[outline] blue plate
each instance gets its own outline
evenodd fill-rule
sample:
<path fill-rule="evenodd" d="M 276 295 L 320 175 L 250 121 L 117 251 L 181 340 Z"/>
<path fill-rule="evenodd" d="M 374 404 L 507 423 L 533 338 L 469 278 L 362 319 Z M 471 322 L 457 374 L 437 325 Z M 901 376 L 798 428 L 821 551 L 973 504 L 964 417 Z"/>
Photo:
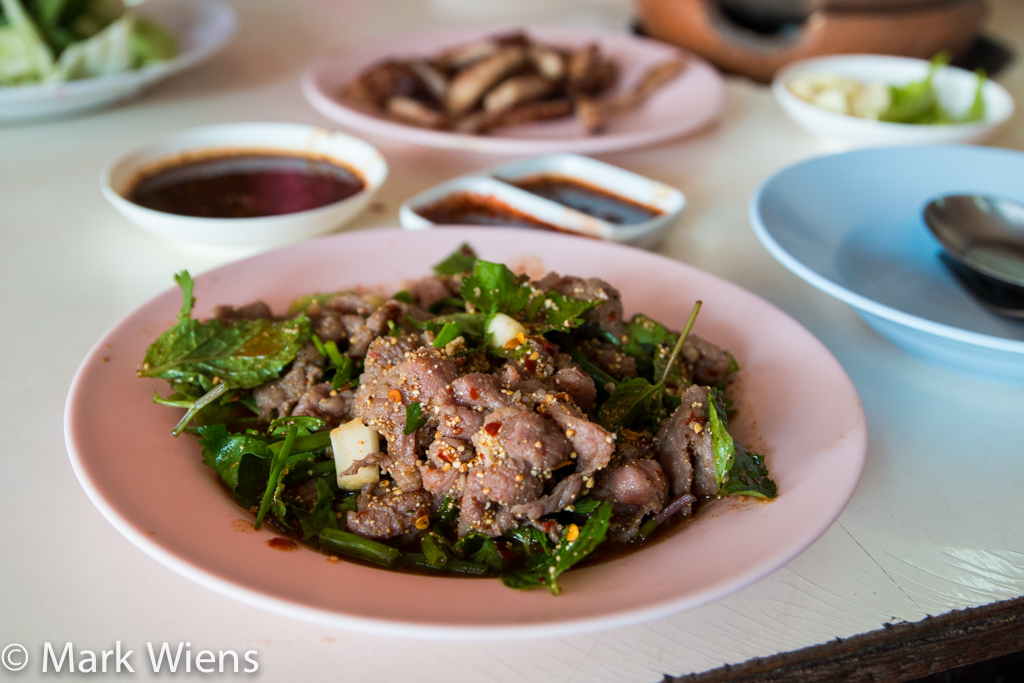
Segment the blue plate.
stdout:
<path fill-rule="evenodd" d="M 1004 382 L 1024 383 L 1024 323 L 993 315 L 964 290 L 939 260 L 940 246 L 925 225 L 921 213 L 927 202 L 939 195 L 974 193 L 1002 196 L 1024 202 L 1024 153 L 994 148 L 962 146 L 937 146 L 863 150 L 813 159 L 786 168 L 768 179 L 751 198 L 750 219 L 759 240 L 783 265 L 810 284 L 854 307 L 867 323 L 913 356 L 950 370 Z"/>

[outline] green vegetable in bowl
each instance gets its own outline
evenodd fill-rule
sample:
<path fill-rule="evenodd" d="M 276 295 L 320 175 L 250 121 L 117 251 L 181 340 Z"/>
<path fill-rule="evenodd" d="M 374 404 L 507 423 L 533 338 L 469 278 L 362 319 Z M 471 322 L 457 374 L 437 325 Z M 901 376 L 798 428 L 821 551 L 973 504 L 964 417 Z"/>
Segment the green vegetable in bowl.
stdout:
<path fill-rule="evenodd" d="M 123 72 L 154 62 L 170 59 L 178 52 L 175 38 L 156 23 L 128 11 L 120 0 L 0 0 L 0 86 L 62 82 Z"/>
<path fill-rule="evenodd" d="M 973 122 L 983 120 L 985 113 L 983 87 L 986 77 L 983 70 L 976 71 L 977 83 L 974 100 L 966 113 L 960 117 L 953 116 L 941 103 L 933 84 L 934 75 L 942 68 L 948 65 L 949 57 L 948 53 L 940 53 L 931 60 L 929 71 L 925 79 L 912 82 L 902 86 L 890 86 L 891 103 L 887 109 L 880 113 L 879 120 L 898 123 L 921 124 L 941 124 Z"/>
<path fill-rule="evenodd" d="M 949 55 L 941 53 L 932 58 L 926 78 L 901 85 L 894 85 L 878 82 L 867 83 L 837 75 L 809 73 L 795 78 L 786 85 L 795 96 L 818 107 L 854 117 L 887 122 L 924 125 L 967 123 L 985 120 L 986 109 L 983 93 L 986 75 L 983 70 L 976 70 L 977 81 L 972 103 L 962 115 L 955 115 L 944 106 L 934 85 L 934 76 L 949 64 Z"/>

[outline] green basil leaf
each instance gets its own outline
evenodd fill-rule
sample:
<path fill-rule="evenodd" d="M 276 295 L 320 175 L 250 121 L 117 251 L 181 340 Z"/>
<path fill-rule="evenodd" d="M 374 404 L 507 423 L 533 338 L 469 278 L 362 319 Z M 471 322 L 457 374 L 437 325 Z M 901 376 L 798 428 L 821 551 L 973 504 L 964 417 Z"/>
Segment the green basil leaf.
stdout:
<path fill-rule="evenodd" d="M 728 477 L 720 489 L 721 495 L 747 495 L 771 500 L 777 496 L 777 485 L 770 477 L 762 455 L 737 444 L 735 448 L 735 457 L 734 462 L 728 473 Z"/>
<path fill-rule="evenodd" d="M 561 593 L 558 577 L 564 572 L 593 552 L 605 539 L 610 523 L 612 512 L 612 505 L 604 501 L 580 530 L 576 539 L 569 541 L 565 535 L 550 555 L 540 554 L 533 554 L 522 569 L 501 575 L 502 582 L 509 587 L 519 589 L 530 589 L 546 585 L 553 596 Z"/>
<path fill-rule="evenodd" d="M 716 481 L 720 492 L 727 474 L 733 466 L 735 451 L 734 441 L 727 430 L 725 410 L 721 406 L 721 396 L 715 389 L 708 393 L 708 427 L 711 431 L 713 452 L 714 454 Z"/>
<path fill-rule="evenodd" d="M 232 493 L 241 506 L 249 507 L 259 502 L 260 496 L 265 489 L 270 472 L 271 458 L 267 440 L 261 436 L 252 433 L 238 434 L 230 434 L 224 424 L 216 424 L 198 428 L 199 440 L 204 464 L 212 468 Z"/>
<path fill-rule="evenodd" d="M 333 508 L 334 492 L 325 479 L 321 478 L 316 480 L 317 494 L 317 501 L 312 510 L 308 512 L 299 508 L 294 509 L 299 520 L 304 542 L 311 543 L 318 541 L 320 531 L 326 528 L 338 529 L 338 521 Z"/>
<path fill-rule="evenodd" d="M 265 319 L 239 321 L 226 325 L 216 318 L 205 323 L 189 318 L 193 303 L 191 278 L 184 272 L 175 277 L 182 289 L 183 301 L 177 325 L 160 335 L 147 350 L 139 376 L 165 379 L 172 382 L 176 390 L 191 395 L 208 393 L 217 383 L 223 383 L 231 389 L 252 388 L 278 377 L 282 369 L 293 360 L 298 350 L 311 336 L 310 320 L 303 314 L 281 323 Z"/>
<path fill-rule="evenodd" d="M 619 383 L 605 402 L 599 408 L 597 420 L 600 425 L 611 431 L 615 431 L 648 422 L 661 410 L 661 399 L 664 389 L 662 384 L 652 384 L 644 378 L 632 378 Z"/>

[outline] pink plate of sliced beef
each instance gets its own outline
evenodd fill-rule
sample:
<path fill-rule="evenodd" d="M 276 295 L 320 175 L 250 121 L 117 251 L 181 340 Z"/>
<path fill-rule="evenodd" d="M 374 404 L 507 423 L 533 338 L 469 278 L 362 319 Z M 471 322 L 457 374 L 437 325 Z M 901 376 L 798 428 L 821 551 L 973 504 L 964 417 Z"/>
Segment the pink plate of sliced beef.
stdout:
<path fill-rule="evenodd" d="M 742 496 L 708 500 L 687 520 L 651 543 L 567 570 L 560 578 L 562 593 L 556 596 L 545 590 L 512 590 L 497 579 L 437 576 L 391 571 L 335 557 L 287 541 L 267 524 L 255 531 L 251 512 L 235 504 L 213 471 L 204 464 L 194 435 L 171 436 L 182 411 L 153 403 L 154 391 L 166 396 L 166 383 L 136 374 L 151 342 L 178 319 L 182 292 L 172 287 L 115 324 L 84 359 L 70 390 L 65 411 L 65 435 L 71 463 L 87 495 L 119 532 L 158 562 L 209 589 L 278 614 L 327 626 L 406 637 L 476 640 L 543 637 L 607 629 L 659 618 L 718 599 L 771 574 L 809 546 L 835 521 L 855 491 L 866 453 L 866 420 L 855 389 L 838 362 L 814 336 L 779 309 L 734 284 L 671 259 L 637 249 L 563 235 L 497 228 L 486 230 L 452 227 L 419 233 L 391 230 L 352 232 L 295 245 L 221 267 L 195 278 L 195 318 L 209 318 L 217 305 L 242 306 L 259 299 L 281 314 L 297 296 L 318 292 L 394 293 L 422 276 L 465 242 L 483 259 L 503 263 L 536 279 L 551 271 L 604 281 L 619 292 L 627 317 L 639 311 L 678 330 L 684 326 L 696 299 L 704 303 L 692 333 L 729 351 L 740 366 L 729 392 L 733 399 L 729 428 L 736 440 L 763 454 L 779 495 L 769 502 Z M 648 460 L 633 475 L 660 469 Z"/>

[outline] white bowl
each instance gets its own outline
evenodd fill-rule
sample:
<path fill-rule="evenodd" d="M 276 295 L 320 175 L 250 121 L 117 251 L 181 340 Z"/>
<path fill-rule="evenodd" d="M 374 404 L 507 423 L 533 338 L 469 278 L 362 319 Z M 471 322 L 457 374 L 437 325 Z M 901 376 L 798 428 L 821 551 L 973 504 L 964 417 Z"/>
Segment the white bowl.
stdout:
<path fill-rule="evenodd" d="M 513 209 L 550 225 L 563 232 L 645 247 L 655 246 L 678 217 L 685 206 L 685 196 L 677 189 L 618 167 L 583 156 L 572 154 L 555 154 L 504 163 L 442 183 L 406 201 L 400 209 L 400 224 L 407 229 L 427 229 L 435 224 L 417 212 L 449 195 L 463 192 L 493 197 Z M 658 215 L 640 223 L 620 224 L 609 222 L 516 187 L 513 183 L 529 177 L 548 174 L 572 179 L 659 211 Z"/>
<path fill-rule="evenodd" d="M 786 85 L 793 79 L 808 74 L 834 75 L 869 83 L 883 83 L 901 85 L 926 78 L 930 62 L 913 58 L 879 55 L 841 55 L 797 61 L 777 72 L 772 84 L 774 95 L 788 116 L 800 127 L 840 148 L 980 142 L 991 135 L 1010 118 L 1014 110 L 1014 99 L 1001 85 L 988 79 L 982 88 L 986 109 L 985 118 L 980 122 L 933 125 L 912 124 L 885 122 L 854 117 L 823 109 L 794 95 Z M 936 75 L 933 84 L 943 105 L 955 114 L 965 111 L 973 100 L 976 87 L 976 76 L 971 72 L 955 67 L 944 67 Z"/>
<path fill-rule="evenodd" d="M 145 4 L 133 8 L 133 12 L 156 22 L 174 35 L 178 42 L 180 52 L 170 60 L 148 64 L 139 68 L 109 75 L 65 82 L 5 87 L 0 87 L 0 124 L 31 121 L 45 118 L 70 115 L 95 109 L 135 96 L 165 79 L 196 66 L 210 58 L 227 43 L 236 30 L 237 20 L 234 10 L 221 0 L 146 0 Z"/>
<path fill-rule="evenodd" d="M 232 123 L 188 129 L 168 135 L 110 160 L 101 173 L 101 186 L 104 196 L 128 219 L 145 230 L 173 242 L 191 246 L 234 249 L 259 250 L 301 240 L 335 230 L 360 212 L 383 183 L 388 171 L 386 161 L 373 146 L 355 137 L 318 127 L 284 123 Z M 255 152 L 286 152 L 328 159 L 352 170 L 364 180 L 364 189 L 340 201 L 314 209 L 282 215 L 248 218 L 204 218 L 178 215 L 145 208 L 128 200 L 126 195 L 142 173 L 176 157 L 203 152 L 222 152 L 231 150 Z"/>

